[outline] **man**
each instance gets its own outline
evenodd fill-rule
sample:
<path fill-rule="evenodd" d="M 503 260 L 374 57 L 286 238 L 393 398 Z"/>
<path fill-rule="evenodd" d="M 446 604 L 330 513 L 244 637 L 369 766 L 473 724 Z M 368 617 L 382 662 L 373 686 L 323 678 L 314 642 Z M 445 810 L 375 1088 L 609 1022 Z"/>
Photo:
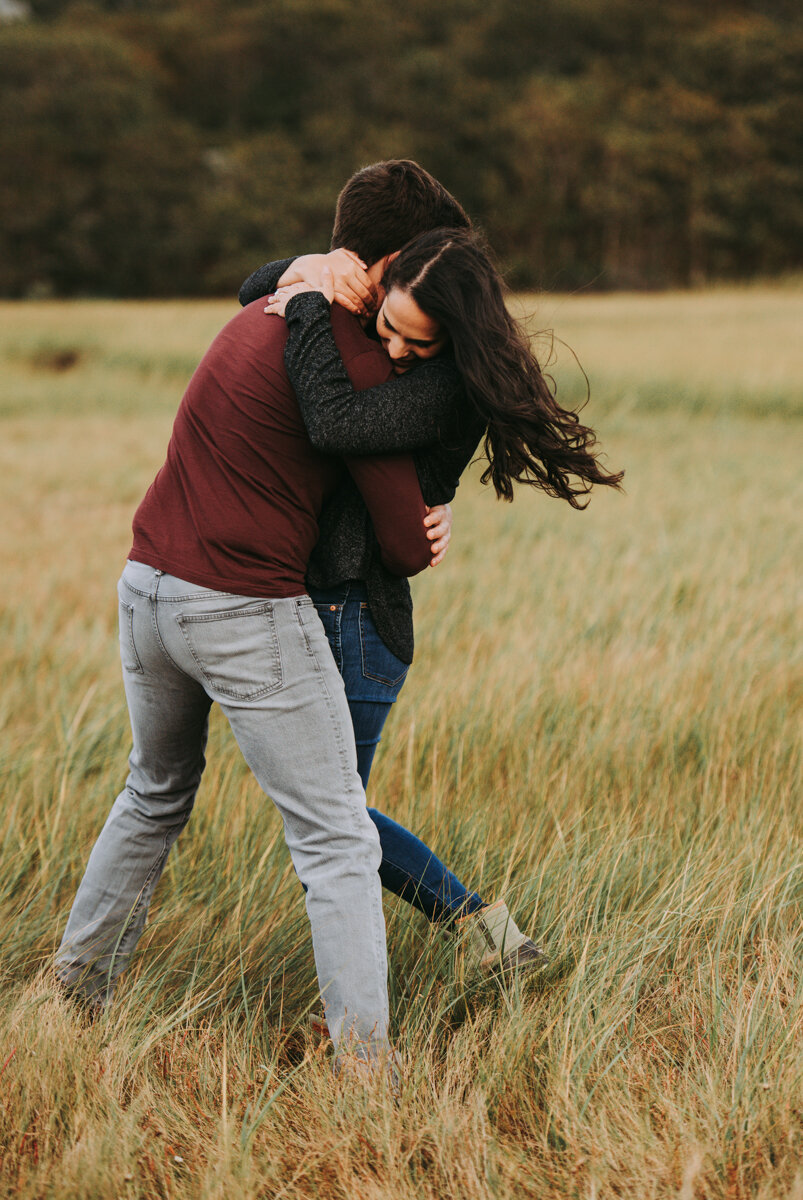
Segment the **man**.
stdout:
<path fill-rule="evenodd" d="M 94 849 L 74 903 L 55 966 L 65 987 L 95 1005 L 106 1005 L 144 926 L 148 905 L 172 844 L 189 817 L 203 769 L 208 715 L 213 700 L 219 703 L 254 774 L 280 809 L 294 865 L 306 889 L 317 971 L 336 1052 L 373 1064 L 388 1053 L 385 939 L 378 869 L 380 854 L 376 830 L 366 814 L 343 687 L 303 579 L 318 532 L 318 517 L 344 471 L 340 463 L 315 451 L 307 438 L 284 365 L 285 326 L 254 304 L 236 316 L 214 341 L 193 377 L 179 410 L 164 465 L 135 515 L 133 547 L 119 586 L 121 654 L 134 743 L 126 787 L 118 797 Z M 407 576 L 431 562 L 423 521 L 426 512 L 411 459 L 350 460 L 348 470 L 367 505 L 384 568 Z M 385 254 L 459 210 L 431 177 L 417 176 L 387 214 Z M 348 315 L 337 309 L 335 337 L 355 387 L 372 386 L 390 377 L 388 360 Z"/>

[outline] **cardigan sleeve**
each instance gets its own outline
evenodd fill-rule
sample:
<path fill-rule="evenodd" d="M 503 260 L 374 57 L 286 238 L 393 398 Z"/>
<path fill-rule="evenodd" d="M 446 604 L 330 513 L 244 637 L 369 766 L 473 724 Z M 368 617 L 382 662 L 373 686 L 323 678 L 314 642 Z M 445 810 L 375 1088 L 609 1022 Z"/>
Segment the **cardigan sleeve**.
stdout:
<path fill-rule="evenodd" d="M 432 446 L 414 452 L 413 459 L 425 503 L 430 506 L 448 503 L 454 498 L 462 473 L 476 455 L 479 443 L 485 432 L 485 427 L 479 416 L 471 416 L 465 419 L 460 441 L 454 446 Z"/>
<path fill-rule="evenodd" d="M 289 258 L 268 263 L 256 270 L 242 285 L 239 292 L 239 303 L 244 306 L 276 290 L 279 280 L 284 273 L 295 260 L 295 256 Z"/>
<path fill-rule="evenodd" d="M 447 357 L 433 358 L 389 382 L 356 392 L 349 379 L 332 333 L 330 306 L 320 291 L 300 292 L 287 303 L 285 317 L 289 329 L 284 361 L 312 444 L 322 452 L 343 455 L 378 454 L 414 449 L 428 445 L 455 446 L 461 443 L 461 417 L 467 405 L 462 379 L 454 363 Z"/>

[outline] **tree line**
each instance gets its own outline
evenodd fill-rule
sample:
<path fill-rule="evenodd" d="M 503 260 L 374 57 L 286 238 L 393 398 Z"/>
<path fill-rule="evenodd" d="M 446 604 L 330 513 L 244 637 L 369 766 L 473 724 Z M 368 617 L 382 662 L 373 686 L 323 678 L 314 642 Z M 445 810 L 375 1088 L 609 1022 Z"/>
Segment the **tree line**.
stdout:
<path fill-rule="evenodd" d="M 5 296 L 230 294 L 253 268 L 269 258 L 327 245 L 334 199 L 343 181 L 360 165 L 390 156 L 415 157 L 452 189 L 485 231 L 513 285 L 554 289 L 680 286 L 782 273 L 800 266 L 803 229 L 800 86 L 803 32 L 796 2 L 785 0 L 665 0 L 661 5 L 635 0 L 408 0 L 403 4 L 354 0 L 109 0 L 99 3 L 35 0 L 26 19 L 0 25 L 0 289 Z"/>

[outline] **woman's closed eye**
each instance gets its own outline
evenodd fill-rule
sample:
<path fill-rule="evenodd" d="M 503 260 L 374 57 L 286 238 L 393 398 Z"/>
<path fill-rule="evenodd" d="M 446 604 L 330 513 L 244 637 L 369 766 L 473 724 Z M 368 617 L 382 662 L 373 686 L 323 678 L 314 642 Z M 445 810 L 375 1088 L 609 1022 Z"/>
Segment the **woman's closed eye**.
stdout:
<path fill-rule="evenodd" d="M 424 313 L 409 293 L 397 288 L 391 288 L 382 305 L 377 317 L 377 333 L 394 366 L 396 373 L 404 372 L 417 361 L 433 357 L 445 347 L 447 339 L 438 322 Z"/>

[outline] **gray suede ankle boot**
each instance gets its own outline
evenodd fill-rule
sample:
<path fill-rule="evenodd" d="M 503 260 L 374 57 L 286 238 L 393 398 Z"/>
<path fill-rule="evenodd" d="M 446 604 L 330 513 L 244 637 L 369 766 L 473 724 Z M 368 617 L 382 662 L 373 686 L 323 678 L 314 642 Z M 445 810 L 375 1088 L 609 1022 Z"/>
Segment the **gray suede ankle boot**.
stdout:
<path fill-rule="evenodd" d="M 492 904 L 455 921 L 454 930 L 464 950 L 467 967 L 476 967 L 485 972 L 491 973 L 500 971 L 506 975 L 526 970 L 539 970 L 548 964 L 549 959 L 544 950 L 524 934 L 514 922 L 503 900 L 499 900 Z"/>

